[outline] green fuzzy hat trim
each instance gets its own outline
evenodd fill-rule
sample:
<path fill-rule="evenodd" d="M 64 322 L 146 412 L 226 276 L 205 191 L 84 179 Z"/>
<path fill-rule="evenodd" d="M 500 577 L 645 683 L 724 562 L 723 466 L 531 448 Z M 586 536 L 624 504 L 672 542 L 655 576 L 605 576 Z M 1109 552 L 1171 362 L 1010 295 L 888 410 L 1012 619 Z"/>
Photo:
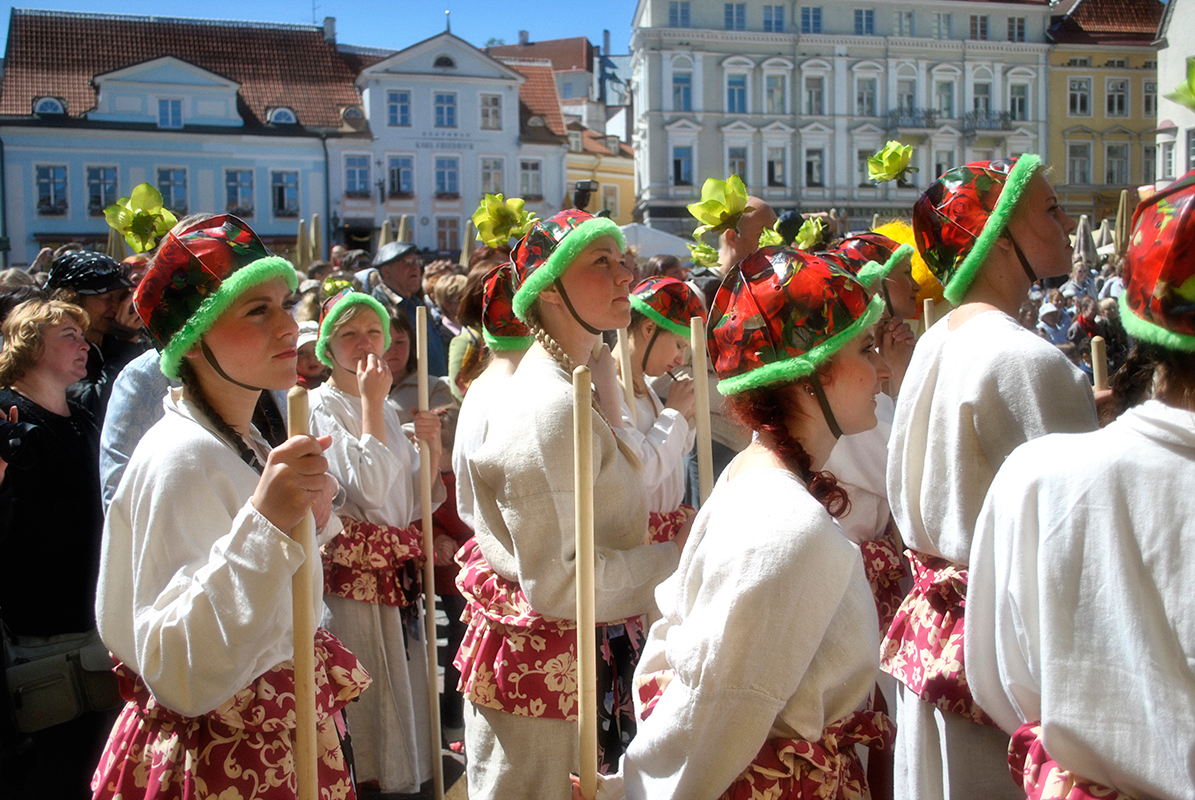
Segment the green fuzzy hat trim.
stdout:
<path fill-rule="evenodd" d="M 633 294 L 630 294 L 629 299 L 633 309 L 641 313 L 656 324 L 688 341 L 691 333 L 691 329 L 664 316 L 641 299 Z"/>
<path fill-rule="evenodd" d="M 161 372 L 172 380 L 179 380 L 179 366 L 188 351 L 192 349 L 211 328 L 216 321 L 246 290 L 277 277 L 284 278 L 291 291 L 296 291 L 298 284 L 297 274 L 292 264 L 282 257 L 270 256 L 253 262 L 234 272 L 225 279 L 215 293 L 204 299 L 180 330 L 173 335 L 161 352 L 160 365 Z"/>
<path fill-rule="evenodd" d="M 483 328 L 483 335 L 485 343 L 491 350 L 496 352 L 503 351 L 510 351 L 525 350 L 529 349 L 534 341 L 534 336 L 516 337 L 501 337 L 495 336 Z"/>
<path fill-rule="evenodd" d="M 1146 341 L 1168 349 L 1184 352 L 1195 352 L 1195 336 L 1186 335 L 1171 331 L 1155 323 L 1142 318 L 1132 311 L 1127 302 L 1128 292 L 1123 292 L 1120 297 L 1119 302 L 1121 322 L 1127 333 L 1134 338 Z"/>
<path fill-rule="evenodd" d="M 526 324 L 528 320 L 527 313 L 531 305 L 541 292 L 562 275 L 581 252 L 600 236 L 614 236 L 620 248 L 625 249 L 625 236 L 617 224 L 608 218 L 595 217 L 585 221 L 570 231 L 556 247 L 545 263 L 534 271 L 518 289 L 513 300 L 513 309 L 517 317 Z"/>
<path fill-rule="evenodd" d="M 1019 157 L 1007 179 L 996 206 L 972 248 L 957 271 L 949 279 L 944 290 L 944 297 L 955 306 L 960 305 L 998 237 L 1003 231 L 1022 197 L 1029 182 L 1041 165 L 1040 157 L 1033 154 L 1025 154 Z"/>
<path fill-rule="evenodd" d="M 334 330 L 339 319 L 343 317 L 346 311 L 354 305 L 364 305 L 373 309 L 382 321 L 384 329 L 384 350 L 388 349 L 391 343 L 390 322 L 390 315 L 380 302 L 370 295 L 360 292 L 352 292 L 346 296 L 329 311 L 320 325 L 319 335 L 316 345 L 316 354 L 319 361 L 329 368 L 334 368 L 334 364 L 327 350 L 329 337 Z"/>
<path fill-rule="evenodd" d="M 813 373 L 820 365 L 834 356 L 844 345 L 857 336 L 865 329 L 879 320 L 884 310 L 884 301 L 878 293 L 871 298 L 863 314 L 846 328 L 813 348 L 803 355 L 763 366 L 749 372 L 719 381 L 716 388 L 723 395 L 730 395 L 794 381 Z"/>
<path fill-rule="evenodd" d="M 894 269 L 906 258 L 910 257 L 914 251 L 913 247 L 908 244 L 901 244 L 886 261 L 883 265 L 873 261 L 867 263 L 860 271 L 856 277 L 859 282 L 870 291 L 882 281 L 887 279 Z"/>

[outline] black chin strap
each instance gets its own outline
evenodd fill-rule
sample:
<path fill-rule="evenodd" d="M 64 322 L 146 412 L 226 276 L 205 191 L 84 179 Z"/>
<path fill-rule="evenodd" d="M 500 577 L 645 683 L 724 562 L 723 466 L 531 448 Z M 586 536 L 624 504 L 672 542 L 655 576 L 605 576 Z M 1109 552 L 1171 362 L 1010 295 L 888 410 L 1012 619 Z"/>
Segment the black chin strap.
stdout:
<path fill-rule="evenodd" d="M 641 364 L 645 379 L 647 374 L 646 372 L 647 362 L 651 351 L 657 339 L 660 332 L 660 326 L 657 324 L 653 333 L 644 351 Z"/>
<path fill-rule="evenodd" d="M 894 319 L 895 315 L 889 291 L 887 284 L 888 278 L 884 277 L 881 282 L 882 291 L 886 309 L 889 317 Z"/>
<path fill-rule="evenodd" d="M 260 387 L 254 387 L 236 380 L 227 374 L 219 364 L 214 354 L 207 345 L 205 341 L 201 338 L 200 342 L 201 350 L 207 362 L 220 377 L 229 382 L 237 386 L 251 391 L 262 392 L 267 390 Z"/>
<path fill-rule="evenodd" d="M 1035 283 L 1038 279 L 1028 261 L 1028 260 L 1008 229 L 1004 230 L 1013 246 L 1014 250 L 1025 273 L 1029 279 L 1031 284 Z"/>
<path fill-rule="evenodd" d="M 567 309 L 577 322 L 588 332 L 595 335 L 600 335 L 602 331 L 593 327 L 580 317 L 574 308 L 560 280 L 556 279 L 553 286 L 557 289 L 565 304 Z"/>
<path fill-rule="evenodd" d="M 819 404 L 832 435 L 837 439 L 841 438 L 842 432 L 830 407 L 819 378 L 815 372 L 810 377 L 810 382 L 815 396 Z"/>

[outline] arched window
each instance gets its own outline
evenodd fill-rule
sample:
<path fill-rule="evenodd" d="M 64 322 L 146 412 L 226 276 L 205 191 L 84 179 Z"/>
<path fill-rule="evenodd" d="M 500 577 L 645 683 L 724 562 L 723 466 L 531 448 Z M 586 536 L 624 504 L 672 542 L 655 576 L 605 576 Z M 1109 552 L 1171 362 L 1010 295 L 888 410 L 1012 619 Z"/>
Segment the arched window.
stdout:
<path fill-rule="evenodd" d="M 50 114 L 58 115 L 65 114 L 65 109 L 63 104 L 60 100 L 50 97 L 43 97 L 36 100 L 34 106 L 34 113 L 39 114 L 52 115 Z"/>
<path fill-rule="evenodd" d="M 282 125 L 292 125 L 297 123 L 297 118 L 294 112 L 290 108 L 284 107 L 279 107 L 271 110 L 268 118 L 270 123 Z"/>
<path fill-rule="evenodd" d="M 456 66 L 455 61 L 450 56 L 442 55 L 435 59 L 433 66 L 436 68 L 455 68 Z"/>

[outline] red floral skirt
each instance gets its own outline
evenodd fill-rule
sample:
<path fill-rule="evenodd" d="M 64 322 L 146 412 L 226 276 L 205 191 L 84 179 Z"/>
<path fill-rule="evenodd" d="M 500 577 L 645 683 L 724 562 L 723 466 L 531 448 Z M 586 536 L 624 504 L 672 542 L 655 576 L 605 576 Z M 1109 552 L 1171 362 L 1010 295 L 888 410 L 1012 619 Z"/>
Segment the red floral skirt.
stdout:
<path fill-rule="evenodd" d="M 895 729 L 887 716 L 877 711 L 858 711 L 828 725 L 817 742 L 780 737 L 766 740 L 753 761 L 720 796 L 720 800 L 805 800 L 866 800 L 869 796 L 866 778 L 854 745 L 862 745 L 877 750 L 891 750 L 895 739 Z M 636 682 L 641 708 L 641 720 L 647 720 L 675 674 L 670 669 L 638 677 Z"/>
<path fill-rule="evenodd" d="M 894 526 L 890 522 L 882 537 L 873 541 L 867 541 L 860 544 L 866 576 L 873 593 L 878 613 L 881 635 L 887 633 L 905 596 L 901 583 L 909 573 L 899 548 L 897 536 Z"/>
<path fill-rule="evenodd" d="M 644 544 L 657 544 L 674 540 L 691 517 L 695 510 L 690 506 L 682 504 L 675 512 L 649 512 L 648 533 Z"/>
<path fill-rule="evenodd" d="M 1022 724 L 1010 740 L 1008 760 L 1013 777 L 1026 793 L 1027 800 L 1133 800 L 1130 797 L 1108 787 L 1081 778 L 1059 766 L 1047 753 L 1042 742 L 1040 721 Z"/>
<path fill-rule="evenodd" d="M 372 604 L 414 608 L 422 593 L 421 572 L 425 560 L 422 548 L 422 535 L 418 525 L 401 528 L 375 524 L 342 516 L 343 532 L 321 548 L 324 579 L 324 593 Z"/>
<path fill-rule="evenodd" d="M 519 585 L 493 572 L 475 539 L 465 543 L 456 555 L 462 568 L 456 582 L 467 602 L 462 620 L 468 625 L 454 663 L 461 676 L 458 687 L 464 698 L 476 705 L 518 715 L 575 721 L 577 717 L 577 622 L 546 616 L 533 609 Z M 632 687 L 633 674 L 647 636 L 642 620 L 638 618 L 599 624 L 596 629 L 599 742 L 599 767 L 607 774 L 617 770 L 618 760 L 635 733 Z"/>
<path fill-rule="evenodd" d="M 216 709 L 199 717 L 186 717 L 158 704 L 140 677 L 121 663 L 115 669 L 123 697 L 128 701 L 113 728 L 91 784 L 94 800 L 143 798 L 155 800 L 212 800 L 293 799 L 297 792 L 292 742 L 295 714 L 293 665 L 288 661 L 269 670 Z M 338 712 L 368 686 L 371 680 L 355 657 L 328 631 L 316 629 L 317 744 L 320 800 L 342 800 L 356 796 L 341 749 L 337 727 Z"/>
<path fill-rule="evenodd" d="M 979 724 L 997 727 L 971 696 L 964 668 L 964 619 L 966 600 L 967 570 L 941 558 L 929 556 L 906 550 L 914 575 L 914 586 L 898 610 L 881 648 L 881 669 L 895 677 L 925 702 L 947 711 L 964 716 Z"/>

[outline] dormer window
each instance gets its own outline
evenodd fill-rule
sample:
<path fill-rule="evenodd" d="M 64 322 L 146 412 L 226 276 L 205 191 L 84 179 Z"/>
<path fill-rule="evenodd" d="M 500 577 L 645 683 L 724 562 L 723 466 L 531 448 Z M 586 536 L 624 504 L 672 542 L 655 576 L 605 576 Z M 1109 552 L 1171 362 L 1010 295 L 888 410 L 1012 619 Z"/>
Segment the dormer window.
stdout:
<path fill-rule="evenodd" d="M 617 136 L 607 136 L 607 147 L 613 154 L 617 155 L 621 154 L 620 138 Z"/>
<path fill-rule="evenodd" d="M 452 69 L 456 67 L 455 61 L 449 56 L 445 55 L 441 55 L 435 59 L 433 66 L 436 68 L 443 68 Z"/>
<path fill-rule="evenodd" d="M 183 126 L 182 109 L 182 101 L 177 99 L 158 99 L 158 124 L 159 128 L 168 129 L 181 129 Z"/>
<path fill-rule="evenodd" d="M 280 107 L 270 110 L 268 119 L 270 123 L 277 125 L 292 125 L 297 124 L 297 118 L 294 112 L 290 108 L 284 107 Z"/>
<path fill-rule="evenodd" d="M 577 131 L 568 131 L 568 148 L 570 152 L 578 153 L 583 151 L 583 144 L 582 133 Z"/>
<path fill-rule="evenodd" d="M 43 97 L 36 100 L 34 106 L 34 113 L 41 115 L 61 115 L 65 114 L 65 109 L 63 103 L 56 98 L 50 97 Z"/>
<path fill-rule="evenodd" d="M 528 120 L 528 127 L 545 127 L 545 122 L 542 117 L 538 116 L 531 116 Z"/>

